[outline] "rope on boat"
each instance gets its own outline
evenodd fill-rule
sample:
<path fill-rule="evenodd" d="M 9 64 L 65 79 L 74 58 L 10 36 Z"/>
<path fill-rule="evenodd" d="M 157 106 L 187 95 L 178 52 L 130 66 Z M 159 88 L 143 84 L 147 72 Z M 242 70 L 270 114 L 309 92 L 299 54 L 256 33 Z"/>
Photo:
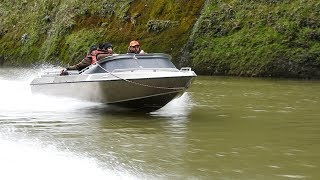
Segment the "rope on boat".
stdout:
<path fill-rule="evenodd" d="M 127 82 L 130 83 L 146 87 L 159 89 L 174 90 L 182 90 L 186 88 L 184 87 L 176 87 L 178 88 L 171 87 L 173 88 L 167 87 L 161 87 L 149 85 L 143 84 L 137 82 L 131 81 L 127 79 L 122 78 L 116 75 L 104 68 L 98 63 L 96 63 L 101 69 L 115 77 Z"/>

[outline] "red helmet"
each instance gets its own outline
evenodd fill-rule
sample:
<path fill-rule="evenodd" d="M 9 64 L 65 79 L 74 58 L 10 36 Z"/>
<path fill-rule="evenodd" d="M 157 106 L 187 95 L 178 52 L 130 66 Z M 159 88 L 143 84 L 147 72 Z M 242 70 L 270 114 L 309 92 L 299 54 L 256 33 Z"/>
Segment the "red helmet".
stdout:
<path fill-rule="evenodd" d="M 130 46 L 133 46 L 140 45 L 138 41 L 131 41 L 130 44 Z"/>

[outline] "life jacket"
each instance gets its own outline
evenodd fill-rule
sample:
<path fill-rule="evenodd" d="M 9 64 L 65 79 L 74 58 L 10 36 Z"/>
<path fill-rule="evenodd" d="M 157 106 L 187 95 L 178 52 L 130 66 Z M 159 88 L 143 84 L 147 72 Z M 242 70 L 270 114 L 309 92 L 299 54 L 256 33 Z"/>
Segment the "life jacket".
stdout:
<path fill-rule="evenodd" d="M 94 50 L 94 52 L 93 50 L 91 54 L 90 54 L 92 59 L 91 64 L 93 64 L 97 62 L 97 56 L 100 54 L 108 54 L 108 52 L 100 50 Z M 88 57 L 90 57 L 89 55 Z"/>

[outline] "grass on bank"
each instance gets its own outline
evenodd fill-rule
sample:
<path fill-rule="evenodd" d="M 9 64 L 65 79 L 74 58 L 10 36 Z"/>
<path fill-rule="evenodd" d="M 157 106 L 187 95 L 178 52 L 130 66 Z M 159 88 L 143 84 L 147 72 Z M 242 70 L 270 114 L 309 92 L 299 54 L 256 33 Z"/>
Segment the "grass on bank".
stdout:
<path fill-rule="evenodd" d="M 315 0 L 302 1 L 298 0 L 287 0 L 277 1 L 273 0 L 257 1 L 230 0 L 224 1 L 214 1 L 212 0 L 206 8 L 203 15 L 200 20 L 200 24 L 197 30 L 192 49 L 192 61 L 196 71 L 202 74 L 215 74 L 249 76 L 269 76 L 292 77 L 301 77 L 305 78 L 320 77 L 320 2 Z"/>
<path fill-rule="evenodd" d="M 72 1 L 52 0 L 26 0 L 20 1 L 13 5 L 10 0 L 5 0 L 0 5 L 0 43 L 2 47 L 0 50 L 0 63 L 8 65 L 16 65 L 46 62 L 57 64 L 75 63 L 82 59 L 89 46 L 93 44 L 109 41 L 114 44 L 114 49 L 116 53 L 125 53 L 129 42 L 134 39 L 139 40 L 142 44 L 143 49 L 148 52 L 164 52 L 172 55 L 175 61 L 188 37 L 201 9 L 204 0 L 194 1 L 157 0 L 153 1 L 135 0 L 103 0 L 99 1 L 85 0 Z"/>

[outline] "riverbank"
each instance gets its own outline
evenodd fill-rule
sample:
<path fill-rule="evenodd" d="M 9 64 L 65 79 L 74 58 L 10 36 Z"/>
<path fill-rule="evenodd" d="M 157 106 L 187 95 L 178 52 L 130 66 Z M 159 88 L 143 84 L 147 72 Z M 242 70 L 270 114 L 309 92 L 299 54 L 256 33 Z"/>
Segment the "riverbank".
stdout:
<path fill-rule="evenodd" d="M 208 75 L 217 74 L 243 76 L 285 77 L 304 78 L 320 78 L 320 6 L 319 1 L 294 1 L 237 1 L 219 2 L 209 1 L 200 18 L 199 26 L 196 29 L 193 45 L 190 49 L 191 53 L 191 64 L 198 73 Z"/>

